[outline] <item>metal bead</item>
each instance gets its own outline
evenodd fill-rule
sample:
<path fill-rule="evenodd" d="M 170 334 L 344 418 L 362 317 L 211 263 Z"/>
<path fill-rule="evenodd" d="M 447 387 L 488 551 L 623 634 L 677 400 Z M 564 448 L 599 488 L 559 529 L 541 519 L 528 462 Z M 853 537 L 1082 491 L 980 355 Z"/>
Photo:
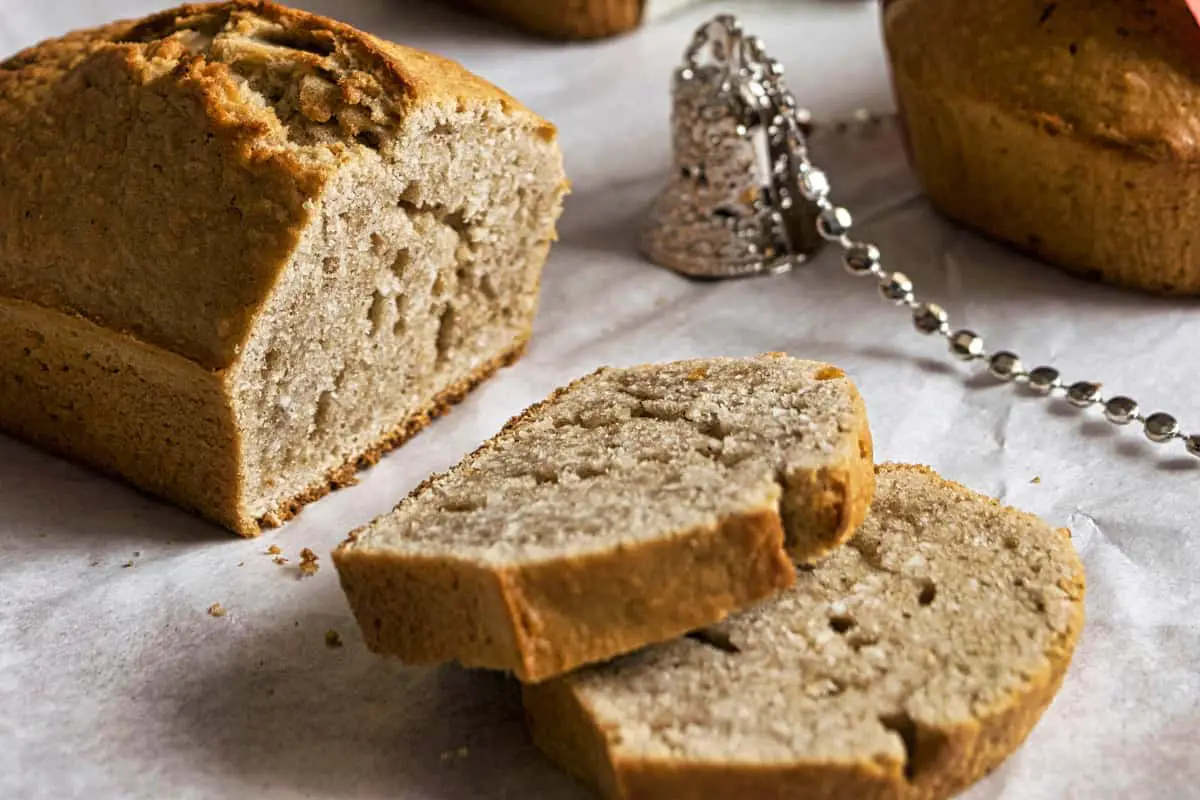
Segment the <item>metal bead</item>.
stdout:
<path fill-rule="evenodd" d="M 1028 378 L 1028 382 L 1031 389 L 1040 394 L 1049 394 L 1055 389 L 1061 386 L 1060 379 L 1060 374 L 1058 370 L 1054 368 L 1046 366 L 1040 366 L 1030 371 Z"/>
<path fill-rule="evenodd" d="M 914 324 L 919 332 L 929 335 L 935 333 L 945 333 L 948 329 L 948 314 L 941 306 L 933 303 L 922 303 L 914 309 L 913 316 Z"/>
<path fill-rule="evenodd" d="M 994 377 L 1006 381 L 1012 381 L 1018 373 L 1022 371 L 1022 364 L 1017 355 L 1008 351 L 1000 351 L 993 354 L 988 360 L 989 371 Z"/>
<path fill-rule="evenodd" d="M 1126 425 L 1134 421 L 1137 416 L 1139 408 L 1137 402 L 1127 396 L 1115 396 L 1106 401 L 1104 405 L 1104 413 L 1107 420 L 1115 425 Z"/>
<path fill-rule="evenodd" d="M 1094 383 L 1083 381 L 1079 381 L 1069 386 L 1067 390 L 1067 400 L 1073 405 L 1082 408 L 1089 407 L 1097 402 L 1100 386 Z"/>
<path fill-rule="evenodd" d="M 812 201 L 825 197 L 829 194 L 831 186 L 825 172 L 816 168 L 810 168 L 802 171 L 799 178 L 799 189 L 805 198 Z"/>
<path fill-rule="evenodd" d="M 1200 456 L 1200 435 L 1194 434 L 1185 437 L 1185 444 L 1188 452 L 1193 455 Z"/>
<path fill-rule="evenodd" d="M 899 305 L 910 304 L 913 299 L 913 283 L 903 272 L 894 272 L 884 277 L 880 284 L 880 292 L 883 298 Z"/>
<path fill-rule="evenodd" d="M 1179 426 L 1177 421 L 1172 415 L 1162 412 L 1157 412 L 1148 416 L 1144 422 L 1144 428 L 1145 434 L 1151 441 L 1159 443 L 1166 442 L 1176 437 L 1179 432 Z"/>
<path fill-rule="evenodd" d="M 854 275 L 864 275 L 878 272 L 881 259 L 881 254 L 878 248 L 871 244 L 859 243 L 854 243 L 847 249 L 843 261 L 846 271 Z"/>
<path fill-rule="evenodd" d="M 971 330 L 962 329 L 952 334 L 950 338 L 950 350 L 953 355 L 962 360 L 970 361 L 982 357 L 984 350 L 983 338 Z"/>
<path fill-rule="evenodd" d="M 835 240 L 839 239 L 848 232 L 852 224 L 852 217 L 849 211 L 841 207 L 831 206 L 820 211 L 817 221 L 817 230 L 824 239 Z"/>

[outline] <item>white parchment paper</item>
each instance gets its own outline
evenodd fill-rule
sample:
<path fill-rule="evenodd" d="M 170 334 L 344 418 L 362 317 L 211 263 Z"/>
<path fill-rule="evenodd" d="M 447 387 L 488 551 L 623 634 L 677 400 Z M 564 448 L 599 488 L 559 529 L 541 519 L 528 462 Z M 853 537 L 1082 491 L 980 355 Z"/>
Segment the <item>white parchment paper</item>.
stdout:
<path fill-rule="evenodd" d="M 1058 404 L 1024 396 L 948 359 L 938 343 L 914 334 L 906 315 L 879 302 L 872 286 L 843 274 L 832 251 L 790 276 L 715 285 L 691 283 L 643 262 L 635 253 L 636 228 L 669 163 L 666 83 L 691 30 L 717 7 L 700 4 L 617 41 L 571 48 L 534 42 L 497 26 L 405 0 L 314 0 L 300 4 L 395 39 L 451 55 L 492 79 L 559 124 L 574 189 L 548 269 L 536 335 L 528 356 L 349 488 L 308 508 L 297 521 L 256 541 L 244 541 L 97 475 L 0 436 L 0 798 L 278 797 L 505 798 L 584 798 L 590 795 L 541 759 L 523 732 L 517 690 L 500 676 L 404 667 L 365 653 L 326 556 L 347 531 L 383 512 L 431 471 L 451 465 L 527 404 L 599 364 L 778 350 L 836 362 L 853 374 L 867 399 L 880 458 L 928 462 L 948 476 L 1071 528 L 1088 569 L 1087 627 L 1063 690 L 1024 748 L 970 793 L 970 800 L 1200 798 L 1200 462 Z M 1033 362 L 1058 364 L 1068 379 L 1093 379 L 1200 428 L 1200 305 L 1142 297 L 1080 282 L 961 231 L 930 213 L 905 166 L 895 133 L 887 126 L 870 136 L 821 137 L 815 151 L 866 235 L 960 322 Z M 821 115 L 889 104 L 874 4 L 830 2 L 728 3 L 786 64 L 796 93 Z M 0 0 L 0 51 L 7 53 L 63 30 L 154 10 L 147 0 Z M 322 555 L 320 573 L 302 581 L 295 566 L 302 546 Z M 274 543 L 291 562 L 277 566 L 264 550 Z M 338 631 L 344 647 L 326 647 L 328 630 Z M 228 611 L 220 618 L 206 612 L 214 602 Z"/>

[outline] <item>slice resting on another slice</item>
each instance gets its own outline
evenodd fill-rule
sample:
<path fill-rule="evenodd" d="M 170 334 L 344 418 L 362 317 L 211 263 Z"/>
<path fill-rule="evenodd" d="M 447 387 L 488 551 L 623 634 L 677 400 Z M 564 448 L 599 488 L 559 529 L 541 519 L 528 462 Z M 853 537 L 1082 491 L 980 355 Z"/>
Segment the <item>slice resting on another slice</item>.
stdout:
<path fill-rule="evenodd" d="M 793 589 L 719 625 L 615 661 L 525 689 L 525 705 L 536 743 L 553 759 L 612 798 L 869 800 L 949 797 L 988 773 L 1022 742 L 1059 688 L 1083 623 L 1084 572 L 1066 532 L 945 481 L 921 467 L 881 467 L 872 513 L 853 540 L 815 567 L 800 571 Z"/>
<path fill-rule="evenodd" d="M 523 414 L 451 471 L 428 480 L 392 512 L 354 534 L 334 555 L 343 587 L 371 649 L 414 663 L 457 661 L 466 666 L 511 670 L 523 681 L 537 681 L 711 624 L 792 584 L 795 574 L 784 545 L 800 560 L 816 558 L 847 538 L 863 519 L 874 490 L 870 435 L 860 395 L 840 369 L 774 354 L 755 358 L 699 360 L 599 371 L 566 387 Z"/>

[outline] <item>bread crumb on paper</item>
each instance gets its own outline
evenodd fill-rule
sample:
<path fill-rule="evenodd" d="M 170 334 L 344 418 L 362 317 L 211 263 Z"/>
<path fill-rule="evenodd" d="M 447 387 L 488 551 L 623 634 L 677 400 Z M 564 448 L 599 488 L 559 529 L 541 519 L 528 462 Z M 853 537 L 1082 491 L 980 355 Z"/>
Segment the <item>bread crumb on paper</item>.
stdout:
<path fill-rule="evenodd" d="M 207 612 L 211 617 L 226 617 L 227 611 L 218 601 L 208 607 Z"/>
<path fill-rule="evenodd" d="M 330 629 L 325 632 L 325 644 L 327 647 L 332 649 L 341 648 L 344 644 L 337 630 Z"/>
<path fill-rule="evenodd" d="M 282 556 L 275 556 L 272 561 L 277 565 L 285 565 L 289 563 L 288 559 Z"/>
<path fill-rule="evenodd" d="M 1043 481 L 1042 480 L 1040 476 L 1034 476 L 1030 481 L 1031 484 L 1039 484 Z"/>
<path fill-rule="evenodd" d="M 268 546 L 265 552 L 270 555 L 280 555 L 282 552 L 281 548 L 277 545 L 273 544 Z"/>
<path fill-rule="evenodd" d="M 301 577 L 309 577 L 316 574 L 319 569 L 318 559 L 320 558 L 311 549 L 306 547 L 301 550 L 299 568 L 301 573 Z"/>

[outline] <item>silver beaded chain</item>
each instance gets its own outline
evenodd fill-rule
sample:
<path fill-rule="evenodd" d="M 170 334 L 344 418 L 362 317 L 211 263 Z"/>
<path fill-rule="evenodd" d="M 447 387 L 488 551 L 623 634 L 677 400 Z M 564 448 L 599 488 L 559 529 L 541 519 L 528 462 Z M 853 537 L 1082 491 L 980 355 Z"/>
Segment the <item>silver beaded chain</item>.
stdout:
<path fill-rule="evenodd" d="M 819 237 L 842 248 L 844 269 L 854 276 L 877 278 L 881 297 L 892 304 L 910 309 L 915 330 L 926 335 L 940 335 L 947 340 L 950 352 L 961 361 L 985 363 L 990 374 L 999 381 L 1023 384 L 1036 394 L 1047 396 L 1063 394 L 1068 402 L 1079 408 L 1100 407 L 1106 420 L 1115 425 L 1139 424 L 1148 440 L 1160 444 L 1182 439 L 1188 453 L 1200 457 L 1200 433 L 1184 434 L 1175 416 L 1161 411 L 1143 415 L 1136 401 L 1125 395 L 1102 396 L 1099 384 L 1089 381 L 1063 382 L 1058 368 L 1043 365 L 1026 370 L 1017 354 L 1006 350 L 987 351 L 982 336 L 969 329 L 952 329 L 947 311 L 938 304 L 918 299 L 913 283 L 903 272 L 884 270 L 881 252 L 875 245 L 850 239 L 853 218 L 848 210 L 830 201 L 831 185 L 826 173 L 811 162 L 805 130 L 811 126 L 811 114 L 797 106 L 795 98 L 784 86 L 782 64 L 766 56 L 762 42 L 756 37 L 744 37 L 735 18 L 723 14 L 699 29 L 688 52 L 694 52 L 709 39 L 712 25 L 722 26 L 730 38 L 740 40 L 746 66 L 741 75 L 762 108 L 775 113 L 773 125 L 782 125 L 790 142 L 795 184 L 800 194 L 817 208 L 816 227 Z M 868 121 L 870 115 L 856 114 L 858 122 Z"/>

